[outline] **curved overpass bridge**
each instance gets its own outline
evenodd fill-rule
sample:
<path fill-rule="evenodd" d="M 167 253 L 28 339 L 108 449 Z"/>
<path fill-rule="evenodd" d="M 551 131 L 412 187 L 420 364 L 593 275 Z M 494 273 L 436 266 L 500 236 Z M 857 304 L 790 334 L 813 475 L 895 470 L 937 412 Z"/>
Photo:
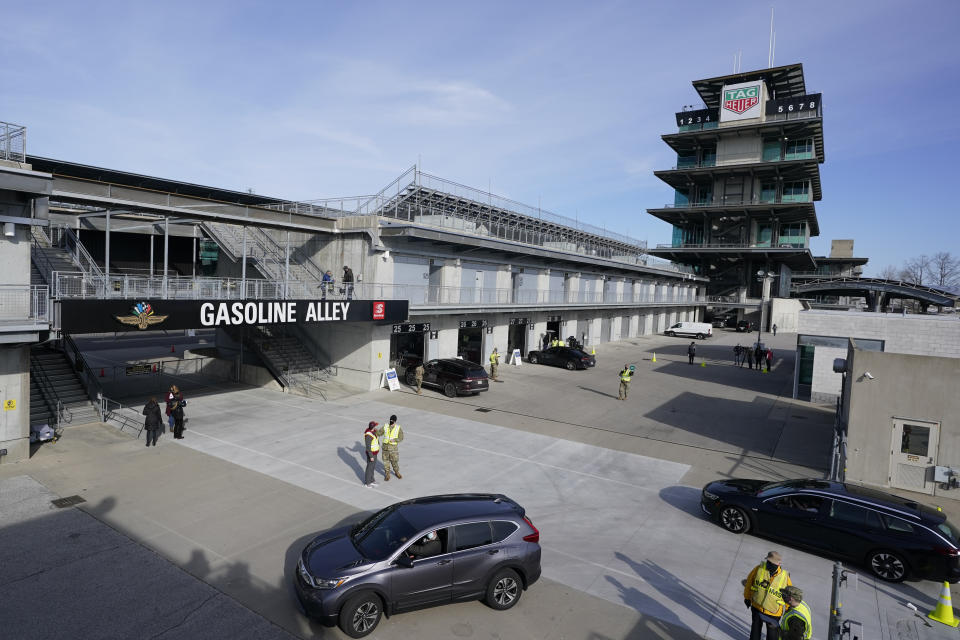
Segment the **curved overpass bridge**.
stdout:
<path fill-rule="evenodd" d="M 960 296 L 938 288 L 901 281 L 875 278 L 863 278 L 846 277 L 842 278 L 828 278 L 809 281 L 793 285 L 792 291 L 798 294 L 812 293 L 829 295 L 860 296 L 866 298 L 869 308 L 878 312 L 892 298 L 917 300 L 925 310 L 926 306 L 955 307 Z"/>

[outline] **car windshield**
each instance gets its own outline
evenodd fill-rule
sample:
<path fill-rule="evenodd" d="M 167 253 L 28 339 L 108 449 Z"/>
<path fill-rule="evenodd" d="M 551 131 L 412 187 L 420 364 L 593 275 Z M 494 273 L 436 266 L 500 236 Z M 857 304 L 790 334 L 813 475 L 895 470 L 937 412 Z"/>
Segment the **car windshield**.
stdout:
<path fill-rule="evenodd" d="M 757 496 L 763 497 L 775 494 L 785 490 L 808 489 L 830 489 L 830 483 L 825 481 L 811 480 L 786 480 L 788 481 L 771 482 L 761 486 Z"/>
<path fill-rule="evenodd" d="M 387 558 L 408 541 L 418 532 L 393 505 L 379 512 L 354 528 L 351 533 L 351 539 L 354 545 L 363 556 L 374 561 L 381 561 Z"/>

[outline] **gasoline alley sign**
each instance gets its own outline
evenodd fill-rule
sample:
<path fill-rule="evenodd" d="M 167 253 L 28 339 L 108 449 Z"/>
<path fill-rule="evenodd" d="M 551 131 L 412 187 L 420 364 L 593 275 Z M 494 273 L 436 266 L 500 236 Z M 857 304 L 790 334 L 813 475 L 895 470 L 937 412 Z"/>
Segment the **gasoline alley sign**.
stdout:
<path fill-rule="evenodd" d="M 176 330 L 215 327 L 356 322 L 396 323 L 405 321 L 408 316 L 408 300 L 375 301 L 371 300 L 245 300 L 241 301 L 219 300 L 78 300 L 68 299 L 60 301 L 60 328 L 65 333 L 113 332 L 117 331 L 136 332 L 144 330 Z M 149 322 L 131 321 L 130 318 L 141 319 L 145 308 L 152 312 Z"/>

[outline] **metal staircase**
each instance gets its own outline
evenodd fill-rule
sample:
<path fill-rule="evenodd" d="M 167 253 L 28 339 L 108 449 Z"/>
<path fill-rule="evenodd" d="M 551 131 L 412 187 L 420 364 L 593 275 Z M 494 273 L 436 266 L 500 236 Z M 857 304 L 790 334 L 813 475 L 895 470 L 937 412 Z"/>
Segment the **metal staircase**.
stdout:
<path fill-rule="evenodd" d="M 237 341 L 241 342 L 258 356 L 265 366 L 287 392 L 325 399 L 324 386 L 332 377 L 337 375 L 337 367 L 320 363 L 296 334 L 286 328 L 257 326 L 242 332 L 234 328 L 228 329 L 228 333 Z"/>
<path fill-rule="evenodd" d="M 31 348 L 31 425 L 47 423 L 54 427 L 54 422 L 63 422 L 77 424 L 99 421 L 100 417 L 96 407 L 91 403 L 87 392 L 76 373 L 74 365 L 63 351 L 44 345 L 38 345 Z"/>
<path fill-rule="evenodd" d="M 288 281 L 299 285 L 297 289 L 317 296 L 321 294 L 320 282 L 324 271 L 307 256 L 297 249 L 291 249 L 289 259 L 286 250 L 263 229 L 249 226 L 246 235 L 246 255 L 248 260 L 253 262 L 259 272 L 267 279 L 281 284 Z M 234 260 L 241 261 L 244 254 L 244 243 L 243 230 L 235 225 L 213 222 L 206 222 L 201 225 L 204 231 Z M 289 265 L 289 279 L 287 277 Z"/>

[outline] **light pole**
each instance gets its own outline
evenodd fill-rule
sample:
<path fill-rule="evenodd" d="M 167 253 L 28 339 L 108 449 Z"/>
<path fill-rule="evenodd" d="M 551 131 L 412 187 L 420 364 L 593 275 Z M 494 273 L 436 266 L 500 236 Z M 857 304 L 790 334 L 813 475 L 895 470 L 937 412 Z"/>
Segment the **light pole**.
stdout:
<path fill-rule="evenodd" d="M 761 343 L 764 320 L 765 303 L 768 290 L 766 284 L 774 279 L 777 275 L 771 271 L 758 270 L 757 273 L 757 281 L 762 283 L 761 294 L 761 313 L 760 322 L 758 328 L 758 333 L 757 346 Z"/>

